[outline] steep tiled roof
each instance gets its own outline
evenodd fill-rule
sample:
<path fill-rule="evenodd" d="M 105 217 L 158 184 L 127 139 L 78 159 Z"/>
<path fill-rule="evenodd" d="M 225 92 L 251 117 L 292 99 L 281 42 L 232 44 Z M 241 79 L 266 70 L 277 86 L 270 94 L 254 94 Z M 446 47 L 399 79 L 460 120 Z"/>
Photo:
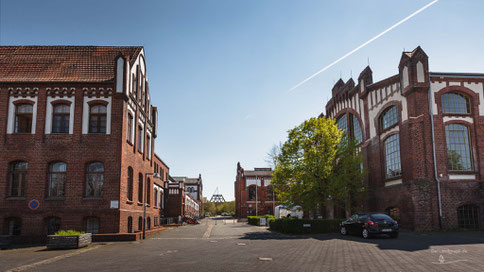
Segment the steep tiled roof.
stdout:
<path fill-rule="evenodd" d="M 115 71 L 116 57 L 119 55 L 128 56 L 132 64 L 143 48 L 140 46 L 133 46 L 129 47 L 121 46 L 0 46 L 0 82 L 46 82 L 50 81 L 59 82 L 101 82 L 110 81 L 115 78 Z"/>

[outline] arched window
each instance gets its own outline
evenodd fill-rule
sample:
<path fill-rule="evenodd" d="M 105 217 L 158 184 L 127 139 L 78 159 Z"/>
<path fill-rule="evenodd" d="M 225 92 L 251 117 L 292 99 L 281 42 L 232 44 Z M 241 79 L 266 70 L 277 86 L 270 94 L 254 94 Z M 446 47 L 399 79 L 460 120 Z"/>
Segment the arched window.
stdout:
<path fill-rule="evenodd" d="M 133 225 L 133 220 L 131 216 L 128 217 L 127 229 L 128 233 L 132 233 L 133 232 L 132 223 Z"/>
<path fill-rule="evenodd" d="M 398 123 L 398 116 L 397 107 L 395 106 L 390 106 L 383 112 L 380 118 L 380 122 L 381 130 L 383 131 L 389 128 Z"/>
<path fill-rule="evenodd" d="M 133 144 L 133 138 L 134 132 L 133 134 L 134 124 L 134 120 L 132 115 L 128 113 L 127 124 L 127 139 L 129 143 Z"/>
<path fill-rule="evenodd" d="M 31 133 L 32 131 L 33 110 L 33 106 L 30 104 L 18 104 L 20 105 L 16 105 L 15 112 L 15 133 Z"/>
<path fill-rule="evenodd" d="M 27 171 L 28 167 L 28 163 L 26 162 L 14 162 L 10 164 L 10 181 L 9 196 L 12 197 L 25 197 L 26 179 Z"/>
<path fill-rule="evenodd" d="M 104 176 L 104 166 L 102 162 L 94 162 L 89 164 L 88 163 L 86 170 L 86 197 L 102 197 L 103 184 Z"/>
<path fill-rule="evenodd" d="M 131 201 L 133 201 L 133 169 L 132 167 L 128 167 L 128 174 L 127 191 L 127 199 Z"/>
<path fill-rule="evenodd" d="M 470 114 L 471 112 L 470 103 L 470 99 L 466 96 L 456 93 L 446 93 L 441 96 L 442 110 L 443 113 L 458 114 Z"/>
<path fill-rule="evenodd" d="M 475 205 L 465 205 L 458 207 L 457 212 L 458 224 L 459 228 L 466 228 L 475 229 L 479 228 L 479 208 Z"/>
<path fill-rule="evenodd" d="M 51 197 L 63 197 L 65 194 L 66 171 L 66 163 L 62 162 L 54 162 L 49 165 L 49 179 L 48 196 Z"/>
<path fill-rule="evenodd" d="M 337 125 L 338 129 L 343 130 L 346 132 L 348 132 L 347 121 L 347 116 L 348 115 L 344 114 L 337 120 Z"/>
<path fill-rule="evenodd" d="M 4 227 L 6 236 L 7 235 L 21 235 L 21 228 L 22 224 L 21 223 L 21 219 L 17 217 L 10 217 L 5 219 L 5 227 Z"/>
<path fill-rule="evenodd" d="M 257 189 L 256 185 L 250 185 L 248 188 L 248 200 L 256 200 L 256 187 Z"/>
<path fill-rule="evenodd" d="M 467 126 L 459 124 L 450 124 L 445 126 L 447 147 L 448 163 L 449 170 L 454 171 L 471 171 L 472 169 L 471 149 L 470 145 L 469 134 Z"/>
<path fill-rule="evenodd" d="M 158 206 L 158 193 L 157 189 L 154 189 L 153 191 L 154 199 L 153 206 L 156 207 Z"/>
<path fill-rule="evenodd" d="M 86 219 L 86 233 L 98 234 L 99 232 L 99 218 L 91 217 Z"/>
<path fill-rule="evenodd" d="M 151 229 L 151 218 L 149 217 L 148 216 L 147 221 L 146 229 Z"/>
<path fill-rule="evenodd" d="M 385 176 L 387 179 L 401 176 L 402 173 L 401 168 L 400 147 L 399 142 L 399 134 L 395 134 L 390 136 L 386 139 L 384 143 L 385 159 Z"/>
<path fill-rule="evenodd" d="M 353 139 L 354 139 L 357 144 L 358 142 L 358 144 L 362 142 L 363 138 L 361 127 L 357 117 L 354 115 L 352 115 L 353 131 Z"/>
<path fill-rule="evenodd" d="M 149 205 L 151 204 L 151 183 L 150 178 L 147 179 L 146 194 L 146 204 Z"/>
<path fill-rule="evenodd" d="M 59 231 L 61 227 L 61 222 L 60 218 L 56 217 L 51 217 L 46 219 L 46 225 L 47 233 L 48 235 L 52 235 Z"/>
<path fill-rule="evenodd" d="M 138 221 L 138 229 L 140 232 L 143 228 L 143 219 L 140 215 Z"/>
<path fill-rule="evenodd" d="M 143 174 L 139 173 L 138 182 L 138 202 L 141 203 L 143 202 Z"/>
<path fill-rule="evenodd" d="M 107 115 L 107 109 L 106 105 L 100 104 L 90 105 L 89 120 L 89 133 L 106 133 Z"/>
<path fill-rule="evenodd" d="M 70 106 L 66 104 L 56 104 L 53 108 L 52 129 L 52 133 L 69 133 L 70 110 Z"/>

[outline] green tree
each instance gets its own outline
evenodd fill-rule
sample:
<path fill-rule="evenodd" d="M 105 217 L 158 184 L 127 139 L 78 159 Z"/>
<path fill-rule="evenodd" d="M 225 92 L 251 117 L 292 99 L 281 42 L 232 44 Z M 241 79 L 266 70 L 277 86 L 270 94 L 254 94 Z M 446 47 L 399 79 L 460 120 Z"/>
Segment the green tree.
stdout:
<path fill-rule="evenodd" d="M 362 168 L 362 159 L 359 144 L 347 138 L 344 131 L 338 129 L 334 120 L 322 116 L 322 118 L 311 118 L 288 132 L 288 138 L 281 148 L 279 153 L 276 157 L 276 165 L 273 175 L 273 183 L 278 197 L 284 205 L 290 206 L 301 205 L 306 215 L 309 210 L 325 204 L 330 199 L 334 204 L 343 206 L 348 213 L 355 207 L 351 206 L 358 200 L 364 197 L 366 191 L 362 182 L 366 173 Z"/>
<path fill-rule="evenodd" d="M 275 186 L 275 191 L 282 202 L 288 206 L 300 205 L 306 213 L 327 200 L 330 194 L 330 189 L 329 180 L 333 170 L 335 160 L 338 154 L 338 147 L 344 135 L 343 131 L 338 129 L 334 120 L 323 117 L 321 118 L 311 118 L 288 132 L 288 138 L 281 148 L 274 171 L 272 181 Z"/>
<path fill-rule="evenodd" d="M 356 208 L 355 204 L 359 200 L 366 198 L 366 190 L 363 181 L 367 171 L 367 170 L 362 167 L 363 159 L 359 144 L 353 139 L 349 141 L 344 139 L 339 145 L 336 158 L 333 162 L 333 171 L 329 178 L 329 193 L 335 205 L 343 206 L 346 211 L 348 218 L 352 210 Z"/>

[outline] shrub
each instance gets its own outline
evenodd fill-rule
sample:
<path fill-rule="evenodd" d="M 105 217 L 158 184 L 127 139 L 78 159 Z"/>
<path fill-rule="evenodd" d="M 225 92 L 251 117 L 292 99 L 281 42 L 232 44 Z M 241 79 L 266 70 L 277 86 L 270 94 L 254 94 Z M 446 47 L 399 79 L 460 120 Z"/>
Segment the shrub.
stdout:
<path fill-rule="evenodd" d="M 338 219 L 313 219 L 315 220 L 307 219 L 302 219 L 292 218 L 290 219 L 279 219 L 269 220 L 270 229 L 276 231 L 283 233 L 294 234 L 310 233 L 314 234 L 319 233 L 325 233 L 338 232 L 340 223 L 344 220 Z M 306 227 L 303 225 L 310 225 Z"/>
<path fill-rule="evenodd" d="M 54 235 L 61 236 L 70 236 L 84 234 L 84 232 L 81 232 L 73 230 L 60 230 L 56 232 L 55 231 Z"/>
<path fill-rule="evenodd" d="M 267 223 L 268 225 L 270 220 L 271 222 L 271 219 L 275 219 L 276 218 L 272 215 L 266 214 L 268 215 L 258 216 L 248 216 L 248 224 L 258 226 L 260 225 L 260 218 L 265 218 L 267 219 Z"/>

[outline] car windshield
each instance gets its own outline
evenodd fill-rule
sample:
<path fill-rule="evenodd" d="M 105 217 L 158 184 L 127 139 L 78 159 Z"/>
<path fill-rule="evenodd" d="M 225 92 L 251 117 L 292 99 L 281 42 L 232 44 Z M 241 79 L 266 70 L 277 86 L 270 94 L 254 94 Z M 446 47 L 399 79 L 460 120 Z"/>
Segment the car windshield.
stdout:
<path fill-rule="evenodd" d="M 371 219 L 376 220 L 386 220 L 393 221 L 393 219 L 392 218 L 385 214 L 371 214 Z"/>

